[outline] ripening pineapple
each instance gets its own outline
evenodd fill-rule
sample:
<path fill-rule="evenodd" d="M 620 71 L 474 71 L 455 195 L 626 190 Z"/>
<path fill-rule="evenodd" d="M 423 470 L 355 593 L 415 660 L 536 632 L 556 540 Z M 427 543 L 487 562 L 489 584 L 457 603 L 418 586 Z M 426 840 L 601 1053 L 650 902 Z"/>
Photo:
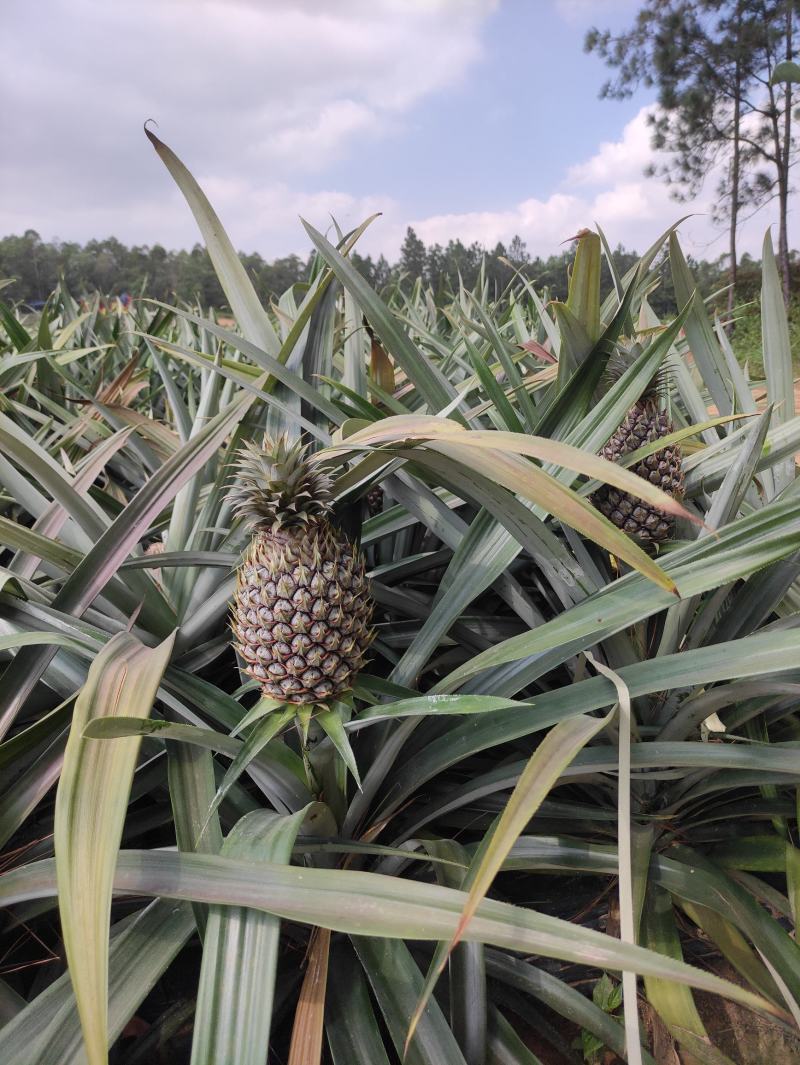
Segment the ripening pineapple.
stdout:
<path fill-rule="evenodd" d="M 657 440 L 673 432 L 674 427 L 668 413 L 661 409 L 660 399 L 663 391 L 664 377 L 658 374 L 628 413 L 624 421 L 600 451 L 604 458 L 615 461 L 652 441 Z M 593 494 L 592 503 L 619 528 L 640 540 L 658 543 L 668 539 L 673 530 L 674 518 L 640 499 L 609 485 L 603 485 Z M 643 459 L 633 468 L 634 472 L 678 500 L 682 498 L 684 481 L 680 446 L 670 445 Z M 607 378 L 610 383 L 619 378 L 639 352 L 635 351 L 615 356 L 609 363 Z"/>
<path fill-rule="evenodd" d="M 374 635 L 370 625 L 373 607 L 362 554 L 330 523 L 331 475 L 309 464 L 302 445 L 289 446 L 284 437 L 274 442 L 265 437 L 263 449 L 248 444 L 238 453 L 238 482 L 230 494 L 234 512 L 252 522 L 252 540 L 240 566 L 231 624 L 238 652 L 246 662 L 246 672 L 260 683 L 264 695 L 300 705 L 327 701 L 350 689 Z"/>
<path fill-rule="evenodd" d="M 384 489 L 379 485 L 374 485 L 366 494 L 365 498 L 367 506 L 367 511 L 370 517 L 375 516 L 383 511 L 384 499 Z"/>

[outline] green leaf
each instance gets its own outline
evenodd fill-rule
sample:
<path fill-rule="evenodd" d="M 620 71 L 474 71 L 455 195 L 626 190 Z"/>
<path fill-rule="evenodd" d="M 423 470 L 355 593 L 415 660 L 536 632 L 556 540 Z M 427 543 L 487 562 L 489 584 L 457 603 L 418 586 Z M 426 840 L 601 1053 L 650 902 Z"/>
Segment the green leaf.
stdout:
<path fill-rule="evenodd" d="M 688 311 L 684 326 L 689 345 L 700 372 L 720 415 L 731 414 L 734 408 L 733 391 L 724 356 L 714 336 L 713 329 L 702 301 L 694 297 L 697 287 L 681 250 L 677 234 L 671 233 L 669 240 L 670 265 L 678 307 Z"/>
<path fill-rule="evenodd" d="M 194 931 L 192 910 L 188 903 L 157 899 L 131 918 L 126 918 L 114 927 L 109 950 L 109 1041 L 115 1041 Z M 60 1065 L 86 1065 L 86 1057 L 80 1021 L 69 971 L 52 982 L 17 1014 L 0 1032 L 0 1049 L 7 1062 L 56 1062 Z"/>
<path fill-rule="evenodd" d="M 428 780 L 459 760 L 503 742 L 509 742 L 543 729 L 569 716 L 609 707 L 615 700 L 616 694 L 612 683 L 599 676 L 536 695 L 535 711 L 522 707 L 471 718 L 433 741 L 393 778 L 391 805 L 383 806 L 382 814 L 402 803 Z M 741 676 L 760 676 L 764 673 L 794 668 L 800 650 L 800 631 L 767 633 L 620 667 L 617 671 L 634 697 L 692 685 L 704 685 Z M 687 749 L 678 745 L 674 751 Z"/>
<path fill-rule="evenodd" d="M 533 702 L 519 703 L 513 700 L 490 696 L 470 695 L 422 695 L 387 703 L 383 703 L 368 707 L 361 711 L 356 719 L 349 724 L 351 728 L 358 727 L 363 723 L 410 716 L 419 716 L 460 715 L 486 713 L 515 706 L 533 707 Z"/>
<path fill-rule="evenodd" d="M 800 83 L 800 65 L 791 61 L 782 61 L 775 66 L 770 79 L 770 84 L 773 85 L 784 82 L 791 83 Z"/>
<path fill-rule="evenodd" d="M 246 338 L 274 356 L 280 350 L 280 342 L 247 274 L 216 213 L 192 175 L 172 150 L 145 127 L 146 135 L 183 194 L 197 222 L 221 285 L 241 329 Z"/>
<path fill-rule="evenodd" d="M 522 432 L 522 426 L 513 407 L 506 396 L 504 391 L 482 357 L 472 344 L 466 341 L 467 354 L 484 391 L 494 406 L 496 413 L 493 417 L 495 424 L 499 423 L 503 428 L 515 432 Z"/>
<path fill-rule="evenodd" d="M 646 977 L 645 984 L 648 1000 L 664 1022 L 670 1033 L 694 1059 L 707 1065 L 731 1065 L 730 1059 L 713 1047 L 697 1010 L 690 988 L 654 977 Z M 652 888 L 649 895 L 643 921 L 643 938 L 646 945 L 664 955 L 678 959 L 683 957 L 670 897 L 664 890 Z"/>
<path fill-rule="evenodd" d="M 679 903 L 687 915 L 717 947 L 722 955 L 728 960 L 753 989 L 775 1002 L 781 1002 L 781 993 L 763 961 L 753 950 L 740 930 L 720 913 L 705 906 L 683 899 Z"/>
<path fill-rule="evenodd" d="M 18 319 L 9 305 L 3 301 L 0 301 L 0 320 L 12 343 L 16 350 L 20 351 L 26 348 L 34 341 Z"/>
<path fill-rule="evenodd" d="M 620 1024 L 584 994 L 546 971 L 518 958 L 510 956 L 489 948 L 486 953 L 488 975 L 494 980 L 498 980 L 534 998 L 563 1017 L 591 1033 L 603 1044 L 620 1056 L 625 1055 L 625 1043 L 624 1030 Z M 643 1049 L 643 1058 L 648 1065 L 652 1065 L 652 1057 Z"/>
<path fill-rule="evenodd" d="M 231 730 L 231 737 L 236 736 L 248 727 L 274 711 L 285 707 L 286 704 L 278 700 L 273 699 L 267 696 L 260 695 L 259 700 Z M 252 683 L 257 687 L 257 682 L 253 681 Z"/>
<path fill-rule="evenodd" d="M 262 1065 L 267 1057 L 281 922 L 277 918 L 256 909 L 213 905 L 209 911 L 199 983 L 192 1047 L 192 1065 L 221 1062 L 239 1065 Z M 287 818 L 267 811 L 255 811 L 238 821 L 222 846 L 222 855 L 251 864 L 257 870 L 262 862 L 289 863 L 295 839 L 306 814 L 305 809 Z"/>
<path fill-rule="evenodd" d="M 517 839 L 565 768 L 584 745 L 609 723 L 609 718 L 592 718 L 583 715 L 560 723 L 545 736 L 525 768 L 498 821 L 485 839 L 473 868 L 469 870 L 467 900 L 453 937 L 437 959 L 437 965 L 429 974 L 411 1019 L 406 1039 L 406 1049 L 411 1045 L 418 1022 L 450 953 L 464 936 L 470 922 Z"/>
<path fill-rule="evenodd" d="M 215 791 L 214 763 L 211 752 L 198 746 L 180 743 L 167 743 L 167 771 L 170 800 L 177 844 L 182 852 L 220 853 L 223 841 L 219 818 L 212 818 L 207 830 L 203 832 Z M 207 918 L 207 909 L 199 904 L 194 904 L 195 919 L 202 937 L 205 933 Z"/>
<path fill-rule="evenodd" d="M 451 944 L 452 948 L 464 935 L 468 925 L 517 839 L 565 768 L 582 748 L 609 723 L 609 717 L 595 718 L 582 715 L 560 723 L 546 735 L 529 761 L 504 809 L 474 877 L 464 908 Z"/>
<path fill-rule="evenodd" d="M 295 712 L 294 706 L 274 712 L 261 720 L 244 742 L 239 748 L 218 789 L 210 808 L 206 822 L 214 815 L 231 788 L 250 764 L 261 752 L 268 743 L 274 737 L 294 718 Z"/>
<path fill-rule="evenodd" d="M 62 933 L 83 1031 L 89 1065 L 107 1065 L 108 1029 L 107 1009 L 109 925 L 113 876 L 140 740 L 132 737 L 109 745 L 83 737 L 84 727 L 94 719 L 122 715 L 147 718 L 172 650 L 173 637 L 152 650 L 125 632 L 113 637 L 92 664 L 86 684 L 77 699 L 56 798 L 54 833 Z"/>
<path fill-rule="evenodd" d="M 563 388 L 570 377 L 587 358 L 594 347 L 594 343 L 582 322 L 576 316 L 567 305 L 555 302 L 553 308 L 559 330 L 560 338 L 558 370 L 559 370 L 558 385 Z"/>
<path fill-rule="evenodd" d="M 667 357 L 693 305 L 691 300 L 670 324 L 658 332 L 633 363 L 599 400 L 594 399 L 593 392 L 586 400 L 587 410 L 579 420 L 567 413 L 563 430 L 557 433 L 569 443 L 590 452 L 599 451 L 623 420 L 629 410 L 650 384 Z M 579 375 L 585 371 L 582 366 Z"/>
<path fill-rule="evenodd" d="M 517 456 L 525 456 L 560 467 L 638 495 L 666 512 L 700 524 L 699 520 L 691 514 L 675 499 L 623 467 L 568 443 L 530 435 L 500 431 L 464 430 L 455 423 L 427 416 L 388 417 L 378 424 L 364 428 L 348 437 L 346 441 L 317 454 L 314 461 L 321 461 L 327 453 L 356 445 L 383 445 L 415 440 L 430 448 L 441 441 L 493 455 L 495 451 Z M 529 474 L 539 472 L 538 467 L 519 463 L 519 470 Z"/>
<path fill-rule="evenodd" d="M 82 545 L 88 546 L 105 531 L 108 525 L 108 519 L 99 506 L 87 493 L 75 490 L 72 477 L 40 446 L 5 414 L 0 413 L 0 441 L 5 455 L 11 458 L 49 494 L 77 524 L 84 534 Z"/>
<path fill-rule="evenodd" d="M 774 425 L 786 425 L 795 415 L 795 398 L 792 355 L 786 311 L 783 300 L 782 288 L 772 245 L 771 233 L 768 228 L 764 239 L 762 255 L 762 279 L 761 302 L 762 346 L 768 403 L 774 405 L 773 420 Z M 775 488 L 776 494 L 795 479 L 796 469 L 794 456 L 790 456 L 774 468 Z"/>
<path fill-rule="evenodd" d="M 786 846 L 786 868 L 787 890 L 792 911 L 793 918 L 796 930 L 800 921 L 800 850 L 787 841 Z"/>
<path fill-rule="evenodd" d="M 452 1032 L 436 1000 L 428 1001 L 418 1024 L 414 1040 L 404 1048 L 404 1040 L 409 1018 L 422 990 L 424 978 L 402 940 L 360 936 L 352 937 L 352 943 L 361 961 L 383 1016 L 396 1051 L 408 1065 L 466 1065 Z"/>
<path fill-rule="evenodd" d="M 781 973 L 782 978 L 788 986 L 789 998 L 796 1002 L 800 996 L 800 948 L 779 923 L 744 888 L 727 876 L 702 854 L 695 850 L 678 845 L 671 853 L 677 858 L 674 863 L 663 862 L 659 871 L 659 883 L 683 902 L 707 907 L 732 925 L 754 945 L 765 962 Z"/>
<path fill-rule="evenodd" d="M 224 344 L 245 355 L 282 384 L 327 415 L 334 424 L 339 424 L 343 419 L 342 413 L 336 405 L 316 390 L 299 375 L 284 364 L 292 354 L 318 304 L 325 294 L 327 287 L 324 277 L 309 293 L 278 355 L 274 357 L 243 336 L 212 321 L 181 308 L 178 312 L 182 318 L 205 330 Z M 182 346 L 175 345 L 175 354 L 189 355 L 205 361 L 208 369 L 216 372 L 214 359 L 199 352 L 193 352 Z M 234 379 L 251 369 L 248 364 L 223 360 L 222 367 L 231 371 Z M 164 307 L 168 306 L 154 300 L 155 306 Z M 260 392 L 262 388 L 252 385 L 256 392 Z"/>
<path fill-rule="evenodd" d="M 606 1013 L 614 1013 L 622 1003 L 622 989 L 621 985 L 613 983 L 606 972 L 604 973 L 594 986 L 592 993 L 592 1001 Z"/>
<path fill-rule="evenodd" d="M 461 447 L 459 443 L 437 442 L 429 444 L 430 448 L 460 463 L 465 469 L 471 469 L 501 484 L 510 491 L 535 504 L 545 513 L 551 514 L 628 563 L 662 588 L 678 595 L 677 589 L 672 581 L 654 561 L 629 537 L 623 533 L 582 497 L 568 489 L 534 465 L 497 452 L 485 453 L 477 449 Z M 425 461 L 421 455 L 419 462 Z"/>
<path fill-rule="evenodd" d="M 637 920 L 634 897 L 634 867 L 631 816 L 631 742 L 632 718 L 630 690 L 618 673 L 598 661 L 586 651 L 586 658 L 598 672 L 613 683 L 617 697 L 616 708 L 619 712 L 618 765 L 618 825 L 620 938 L 631 945 L 635 944 Z M 635 974 L 624 970 L 622 981 L 627 1058 L 630 1065 L 642 1065 L 636 979 Z M 648 860 L 643 863 L 645 884 Z"/>
<path fill-rule="evenodd" d="M 600 302 L 601 256 L 602 251 L 600 235 L 588 230 L 582 230 L 578 235 L 578 244 L 570 278 L 567 305 L 570 311 L 582 325 L 593 344 L 600 337 Z"/>
<path fill-rule="evenodd" d="M 93 602 L 156 516 L 163 510 L 186 483 L 200 469 L 246 412 L 252 400 L 249 396 L 238 399 L 214 418 L 187 445 L 174 455 L 145 484 L 98 539 L 52 600 L 52 607 L 79 616 Z M 53 656 L 53 651 L 19 654 L 5 672 L 0 697 L 0 736 L 6 731 Z M 171 619 L 165 617 L 161 620 L 165 630 Z"/>
<path fill-rule="evenodd" d="M 331 968 L 336 977 L 329 982 L 327 990 L 325 1026 L 334 1065 L 389 1065 L 380 1030 L 373 1009 L 363 969 L 347 942 L 339 942 L 331 948 Z"/>
<path fill-rule="evenodd" d="M 162 351 L 190 364 L 199 365 L 228 380 L 237 383 L 241 388 L 296 422 L 324 443 L 330 440 L 329 434 L 313 422 L 299 415 L 283 402 L 264 389 L 257 387 L 240 371 L 234 372 L 212 360 L 207 356 L 171 341 L 143 335 L 146 339 L 159 347 Z M 276 372 L 272 374 L 276 379 L 287 378 L 295 385 L 305 383 L 276 360 L 267 357 L 265 353 L 260 353 L 258 364 Z M 312 389 L 308 389 L 313 398 L 315 408 L 323 405 L 321 396 Z M 244 347 L 244 342 L 237 337 L 237 346 Z M 341 418 L 340 412 L 336 409 L 336 420 Z"/>
<path fill-rule="evenodd" d="M 3 979 L 0 983 L 0 1028 L 4 1027 L 25 1008 L 26 1004 L 25 999 L 20 995 Z"/>
<path fill-rule="evenodd" d="M 357 302 L 349 291 L 344 291 L 344 371 L 342 379 L 343 386 L 361 398 L 365 398 L 367 394 L 366 354 L 361 312 Z"/>
<path fill-rule="evenodd" d="M 422 355 L 401 326 L 398 317 L 393 315 L 348 259 L 341 255 L 333 245 L 311 225 L 304 221 L 303 225 L 316 248 L 344 287 L 356 300 L 388 351 L 406 373 L 434 413 L 447 407 L 458 394 L 436 365 Z"/>
<path fill-rule="evenodd" d="M 730 434 L 726 440 L 684 459 L 686 494 L 690 496 L 717 486 L 725 476 L 734 450 L 744 446 L 746 439 L 746 427 Z M 800 444 L 800 417 L 795 417 L 785 424 L 773 427 L 768 433 L 762 453 L 757 464 L 757 472 L 771 469 L 797 451 Z"/>
<path fill-rule="evenodd" d="M 496 1007 L 491 1007 L 489 1016 L 490 1020 L 489 1024 L 486 1065 L 542 1065 L 542 1061 L 527 1047 L 510 1023 Z"/>
<path fill-rule="evenodd" d="M 351 870 L 300 868 L 271 863 L 255 865 L 216 855 L 190 855 L 164 851 L 120 851 L 114 878 L 114 889 L 125 894 L 144 894 L 260 909 L 277 916 L 354 935 L 436 940 L 451 939 L 460 923 L 467 897 L 463 892 L 423 882 Z M 559 958 L 583 964 L 590 958 L 593 965 L 612 970 L 629 969 L 645 975 L 661 976 L 715 993 L 783 1018 L 787 1014 L 752 992 L 688 965 L 621 942 L 601 933 L 551 916 L 493 900 L 483 900 L 464 933 L 467 941 L 490 943 L 515 951 Z M 0 904 L 10 906 L 26 900 L 53 898 L 56 892 L 55 862 L 47 859 L 15 868 L 0 877 Z M 683 876 L 670 871 L 679 863 L 672 863 L 663 885 L 672 892 L 684 891 Z M 706 890 L 701 876 L 696 887 Z"/>
<path fill-rule="evenodd" d="M 15 633 L 10 635 L 0 636 L 0 650 L 12 649 L 17 647 L 47 645 L 67 648 L 87 655 L 94 654 L 94 647 L 91 642 L 81 640 L 73 636 L 47 631 L 39 632 L 31 631 Z"/>
<path fill-rule="evenodd" d="M 88 737 L 107 739 L 118 737 L 153 735 L 166 742 L 173 741 L 195 745 L 235 759 L 244 749 L 243 741 L 210 729 L 158 720 L 140 721 L 129 718 L 118 718 L 111 720 L 96 720 L 88 725 L 85 733 Z M 302 774 L 302 764 L 297 756 L 282 744 L 275 744 L 273 748 L 263 749 L 249 760 L 246 769 L 273 804 L 284 810 L 297 810 L 308 803 L 311 796 L 298 777 Z M 213 825 L 214 818 L 212 810 L 203 821 Z"/>
<path fill-rule="evenodd" d="M 485 334 L 496 354 L 500 365 L 504 371 L 514 397 L 519 407 L 527 429 L 532 430 L 536 420 L 536 408 L 528 393 L 515 360 L 510 353 L 508 344 L 501 333 L 494 315 L 488 313 L 477 299 L 473 297 L 470 305 L 479 318 Z"/>
<path fill-rule="evenodd" d="M 620 457 L 619 463 L 627 468 L 637 465 L 644 458 L 667 446 L 678 443 L 705 432 L 710 429 L 752 417 L 752 414 L 733 414 L 727 416 L 712 418 L 677 430 Z"/>
<path fill-rule="evenodd" d="M 128 442 L 131 435 L 131 429 L 125 429 L 115 434 L 92 450 L 84 463 L 80 465 L 72 483 L 73 489 L 79 493 L 86 493 L 102 471 Z M 46 511 L 39 516 L 34 524 L 34 530 L 25 530 L 49 538 L 46 542 L 52 546 L 55 538 L 68 523 L 68 513 L 63 506 L 55 502 Z M 35 556 L 17 555 L 10 566 L 14 572 L 22 576 L 32 577 L 36 571 L 38 560 Z M 8 521 L 6 531 L 10 531 L 7 527 L 14 525 Z M 142 595 L 144 589 L 140 586 L 138 590 Z M 67 571 L 72 567 L 66 566 Z"/>
<path fill-rule="evenodd" d="M 485 1060 L 487 1040 L 487 1014 L 488 1008 L 485 957 L 485 947 L 478 943 L 459 943 L 449 956 L 449 996 L 451 1027 L 468 1065 L 474 1065 Z M 438 883 L 457 888 L 468 888 L 476 867 L 475 861 L 470 861 L 469 853 L 454 840 L 431 840 L 423 843 L 428 854 L 435 858 L 434 869 Z M 437 946 L 430 964 L 426 981 L 436 977 L 443 961 L 447 960 L 447 941 L 442 941 Z"/>
<path fill-rule="evenodd" d="M 331 741 L 356 781 L 357 786 L 361 789 L 361 782 L 357 764 L 339 711 L 334 708 L 319 712 L 314 718 Z"/>
<path fill-rule="evenodd" d="M 460 687 L 470 677 L 487 669 L 534 655 L 559 645 L 581 649 L 672 604 L 675 600 L 669 593 L 654 586 L 639 574 L 630 574 L 534 631 L 513 637 L 482 653 L 454 671 L 436 687 L 440 692 Z M 662 567 L 680 588 L 685 598 L 750 574 L 785 556 L 800 534 L 800 500 L 774 503 L 729 525 L 715 538 L 707 537 L 675 551 L 665 558 Z"/>
<path fill-rule="evenodd" d="M 410 437 L 425 440 L 425 446 L 402 454 L 425 466 L 428 448 L 463 466 L 464 471 L 476 472 L 536 505 L 542 514 L 551 513 L 628 562 L 662 587 L 675 591 L 674 584 L 639 546 L 604 517 L 583 498 L 560 483 L 536 465 L 517 456 L 524 453 L 555 458 L 567 465 L 575 465 L 607 480 L 643 494 L 641 479 L 614 464 L 566 445 L 513 433 L 465 431 L 440 419 L 415 417 L 390 418 L 356 433 L 342 444 L 318 453 L 314 461 L 323 461 L 329 452 L 367 444 L 397 442 Z M 676 508 L 685 513 L 683 508 L 673 500 L 663 504 L 661 492 L 655 505 L 674 513 Z"/>

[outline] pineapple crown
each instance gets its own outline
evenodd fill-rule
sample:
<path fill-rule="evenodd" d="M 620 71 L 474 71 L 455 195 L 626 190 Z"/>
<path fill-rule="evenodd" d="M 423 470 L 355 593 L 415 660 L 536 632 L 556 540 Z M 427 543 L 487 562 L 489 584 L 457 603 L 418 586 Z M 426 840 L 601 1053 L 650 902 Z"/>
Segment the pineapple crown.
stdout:
<path fill-rule="evenodd" d="M 608 360 L 601 382 L 603 392 L 607 392 L 637 360 L 644 350 L 641 344 L 635 342 L 629 347 L 616 347 L 614 352 Z M 648 383 L 640 398 L 640 402 L 648 402 L 657 403 L 661 400 L 667 398 L 669 387 L 669 374 L 667 369 L 662 365 Z"/>
<path fill-rule="evenodd" d="M 331 509 L 332 477 L 326 469 L 312 466 L 306 457 L 307 447 L 299 443 L 290 446 L 285 435 L 273 440 L 266 435 L 261 448 L 248 442 L 238 451 L 235 466 L 238 476 L 227 497 L 236 516 L 245 518 L 254 529 L 264 530 L 301 526 L 328 513 Z"/>

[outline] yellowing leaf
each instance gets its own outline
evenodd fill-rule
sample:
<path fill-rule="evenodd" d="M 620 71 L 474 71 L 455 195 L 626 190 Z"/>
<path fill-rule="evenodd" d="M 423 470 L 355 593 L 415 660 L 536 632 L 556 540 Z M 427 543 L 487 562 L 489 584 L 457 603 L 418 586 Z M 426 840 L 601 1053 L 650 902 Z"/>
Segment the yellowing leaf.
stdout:
<path fill-rule="evenodd" d="M 323 1026 L 331 933 L 329 929 L 319 928 L 315 931 L 309 954 L 308 963 L 295 1014 L 288 1065 L 320 1065 L 322 1057 Z"/>
<path fill-rule="evenodd" d="M 94 660 L 76 703 L 56 798 L 54 836 L 60 913 L 66 954 L 81 1021 L 88 1065 L 107 1065 L 108 1028 L 108 964 L 109 930 L 113 879 L 131 785 L 140 743 L 140 736 L 108 741 L 87 738 L 82 735 L 87 724 L 95 719 L 120 716 L 147 718 L 172 650 L 174 634 L 153 650 L 127 632 L 113 637 Z"/>

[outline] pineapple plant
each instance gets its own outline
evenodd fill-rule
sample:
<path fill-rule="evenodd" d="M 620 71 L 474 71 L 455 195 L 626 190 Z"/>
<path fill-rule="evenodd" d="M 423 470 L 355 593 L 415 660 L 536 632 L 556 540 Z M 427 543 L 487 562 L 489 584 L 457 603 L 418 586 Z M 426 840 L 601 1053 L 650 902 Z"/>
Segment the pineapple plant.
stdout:
<path fill-rule="evenodd" d="M 100 419 L 106 441 L 88 432 L 70 397 L 90 394 L 130 363 L 132 336 L 98 314 L 77 318 L 61 287 L 39 322 L 0 316 L 0 347 L 25 355 L 2 372 L 6 396 L 0 486 L 4 589 L 0 593 L 0 730 L 14 728 L 0 748 L 4 906 L 35 906 L 31 937 L 4 923 L 0 1061 L 107 1061 L 106 1046 L 125 1033 L 114 1053 L 142 1059 L 160 1031 L 170 1060 L 295 1061 L 309 1030 L 307 1004 L 327 967 L 326 1008 L 314 1009 L 314 1037 L 335 1065 L 353 1061 L 352 1031 L 362 1032 L 369 1060 L 399 1060 L 414 1009 L 396 990 L 419 988 L 439 938 L 457 928 L 455 906 L 434 882 L 457 888 L 521 775 L 539 781 L 538 795 L 517 791 L 508 808 L 540 798 L 504 869 L 502 891 L 462 958 L 469 973 L 425 1009 L 409 1053 L 447 1061 L 518 1060 L 531 1027 L 496 1007 L 523 986 L 541 1015 L 542 1059 L 560 1051 L 573 1018 L 612 1054 L 636 1056 L 637 992 L 627 998 L 626 1029 L 578 990 L 586 963 L 643 972 L 656 1010 L 669 976 L 769 1012 L 769 1037 L 787 1033 L 773 1059 L 800 1060 L 781 1000 L 800 1001 L 791 901 L 796 866 L 797 702 L 791 675 L 798 662 L 800 593 L 792 558 L 800 528 L 800 497 L 778 476 L 752 484 L 800 447 L 783 302 L 774 257 L 766 244 L 763 314 L 785 364 L 769 386 L 789 419 L 764 448 L 771 409 L 751 428 L 729 431 L 727 449 L 696 448 L 685 491 L 702 515 L 710 492 L 723 483 L 725 517 L 717 537 L 686 542 L 664 564 L 690 607 L 599 555 L 586 581 L 580 534 L 561 538 L 558 518 L 549 513 L 542 538 L 504 490 L 493 493 L 492 512 L 480 511 L 473 448 L 440 477 L 419 446 L 402 494 L 391 519 L 372 523 L 369 548 L 379 558 L 387 639 L 380 677 L 360 676 L 352 706 L 314 702 L 353 680 L 332 676 L 363 661 L 337 606 L 369 644 L 369 592 L 359 554 L 334 527 L 326 461 L 278 440 L 240 455 L 236 509 L 254 525 L 233 610 L 234 635 L 251 675 L 289 706 L 263 713 L 230 766 L 226 765 L 244 726 L 229 697 L 241 679 L 227 670 L 229 511 L 216 512 L 230 468 L 220 451 L 246 418 L 262 418 L 243 341 L 222 330 L 218 369 L 237 367 L 248 390 L 220 388 L 210 364 L 184 366 L 178 351 L 206 351 L 217 322 L 185 309 L 156 318 L 137 307 L 150 380 L 174 381 L 187 393 L 184 414 L 155 388 L 131 400 L 155 441 L 182 441 L 151 453 Z M 534 434 L 551 385 L 568 386 L 591 351 L 570 315 L 605 352 L 621 316 L 599 302 L 599 237 L 586 234 L 568 310 L 512 294 L 492 303 L 485 283 L 440 311 L 419 287 L 384 304 L 315 230 L 314 239 L 344 280 L 345 293 L 389 329 L 405 364 L 403 389 L 390 413 L 443 410 L 433 365 L 458 393 L 469 371 L 461 355 L 473 347 L 489 372 L 473 380 L 470 428 L 497 429 L 499 483 L 504 438 Z M 319 329 L 321 349 L 303 365 L 307 319 L 332 310 L 313 288 L 298 309 L 294 290 L 281 301 L 277 332 L 294 319 L 281 356 L 306 376 L 286 376 L 332 436 L 342 423 L 325 393 L 306 387 L 322 365 L 332 380 L 346 363 L 343 330 Z M 636 772 L 615 771 L 616 734 L 597 732 L 589 750 L 578 749 L 616 699 L 616 687 L 570 669 L 577 649 L 593 649 L 634 685 L 628 749 Z M 659 1034 L 660 1051 L 721 1061 L 686 991 Z M 653 434 L 657 451 L 670 427 L 654 384 L 637 405 L 646 425 L 633 441 L 624 426 L 609 447 L 615 459 Z M 711 969 L 737 935 L 770 969 L 742 965 L 743 988 L 683 964 L 681 953 Z M 562 326 L 559 367 L 529 352 L 505 361 L 506 387 L 492 387 L 496 357 Z M 170 557 L 160 589 L 127 551 L 159 535 L 170 519 Z M 635 926 L 631 841 L 649 853 L 637 881 L 640 947 L 596 931 L 606 914 Z M 553 441 L 591 432 L 580 375 L 580 409 L 555 410 Z M 358 395 L 385 447 L 389 411 L 358 372 Z M 181 884 L 181 897 L 213 906 L 200 940 L 190 903 L 164 897 L 164 882 Z M 75 502 L 87 484 L 112 533 L 98 537 L 97 517 Z M 69 506 L 53 510 L 36 488 L 47 453 L 48 483 Z M 61 931 L 45 906 L 59 886 L 59 864 L 73 886 L 60 894 Z M 269 951 L 241 949 L 263 930 L 264 910 L 276 930 Z M 350 519 L 364 511 L 354 487 L 375 473 L 373 464 L 350 476 Z M 682 426 L 693 408 L 681 374 L 672 392 Z M 66 352 L 103 351 L 97 358 L 67 358 L 54 378 L 50 343 Z M 235 303 L 250 309 L 245 272 L 227 275 Z M 632 273 L 632 320 L 651 279 L 639 268 Z M 61 632 L 74 639 L 73 650 L 32 646 Z M 77 592 L 93 604 L 83 620 L 65 609 Z M 546 912 L 525 912 L 533 875 Z M 545 943 L 552 945 L 545 990 L 536 958 Z M 700 743 L 711 710 L 726 730 Z M 274 740 L 273 752 L 244 780 L 241 772 Z M 116 884 L 85 875 L 117 863 Z M 175 971 L 187 1006 L 174 1023 Z M 736 409 L 744 408 L 750 387 L 735 378 Z M 68 783 L 52 803 L 52 783 L 64 766 Z M 676 240 L 670 243 L 672 269 L 685 272 Z M 68 390 L 63 404 L 50 398 L 53 382 Z M 220 241 L 219 220 L 208 215 L 206 231 Z M 272 306 L 246 332 L 274 321 Z M 280 735 L 296 714 L 299 737 Z M 145 828 L 147 849 L 127 850 Z M 74 732 L 64 752 L 63 734 L 70 713 Z M 665 352 L 668 327 L 650 340 Z M 136 1023 L 145 997 L 149 1031 Z M 664 470 L 683 488 L 672 457 Z M 352 766 L 370 776 L 362 791 Z M 233 744 L 219 740 L 235 722 Z"/>
<path fill-rule="evenodd" d="M 374 634 L 371 628 L 373 606 L 363 555 L 331 522 L 331 477 L 325 468 L 311 465 L 302 444 L 289 445 L 284 436 L 274 441 L 266 437 L 261 448 L 248 443 L 240 450 L 237 463 L 238 479 L 229 496 L 235 513 L 249 521 L 253 536 L 239 568 L 231 622 L 235 646 L 245 663 L 246 673 L 260 683 L 262 694 L 291 704 L 323 703 L 346 693 L 362 666 Z"/>
<path fill-rule="evenodd" d="M 666 379 L 661 371 L 651 382 L 601 450 L 602 457 L 614 462 L 649 443 L 665 437 L 674 431 L 673 423 L 662 402 L 666 391 Z M 656 544 L 666 540 L 673 534 L 674 518 L 633 495 L 609 485 L 603 485 L 592 495 L 593 504 L 618 528 L 644 542 Z M 682 499 L 684 481 L 681 450 L 678 445 L 670 445 L 644 457 L 632 471 L 677 499 Z M 640 352 L 634 348 L 629 351 L 619 353 L 610 359 L 606 375 L 607 388 L 619 379 Z"/>

